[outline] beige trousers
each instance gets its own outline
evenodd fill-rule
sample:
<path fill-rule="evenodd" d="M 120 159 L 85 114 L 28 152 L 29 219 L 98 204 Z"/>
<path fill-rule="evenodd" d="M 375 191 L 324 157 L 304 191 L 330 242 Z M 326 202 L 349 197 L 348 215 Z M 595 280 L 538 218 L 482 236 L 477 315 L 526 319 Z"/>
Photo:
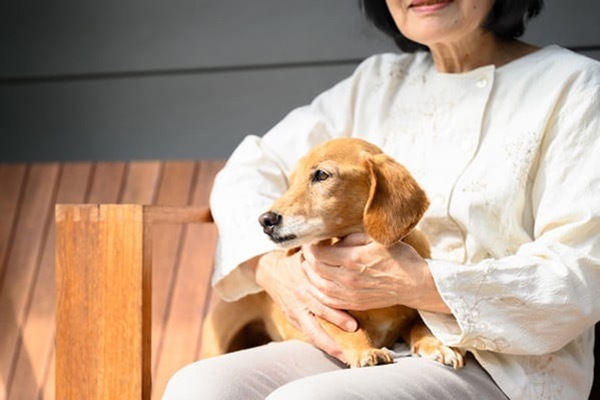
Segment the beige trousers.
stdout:
<path fill-rule="evenodd" d="M 494 400 L 507 398 L 473 357 L 468 357 L 466 366 L 460 371 L 423 358 L 401 357 L 393 364 L 365 368 L 349 369 L 309 344 L 297 341 L 289 341 L 267 345 L 196 362 L 181 369 L 170 379 L 162 400 L 229 399 L 241 400 L 260 399 L 312 399 L 316 400 L 355 399 L 383 400 L 388 399 L 461 399 Z"/>

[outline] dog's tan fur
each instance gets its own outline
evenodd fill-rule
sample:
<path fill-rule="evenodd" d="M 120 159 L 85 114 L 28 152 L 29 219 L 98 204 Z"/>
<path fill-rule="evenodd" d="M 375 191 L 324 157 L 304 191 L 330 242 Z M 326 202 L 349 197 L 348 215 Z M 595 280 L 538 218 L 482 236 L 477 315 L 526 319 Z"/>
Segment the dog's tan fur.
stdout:
<path fill-rule="evenodd" d="M 281 217 L 265 226 L 265 233 L 284 248 L 296 248 L 303 244 L 344 237 L 352 233 L 365 232 L 376 241 L 388 246 L 401 240 L 409 244 L 424 258 L 431 256 L 426 236 L 414 228 L 425 212 L 429 203 L 425 193 L 406 169 L 384 153 L 376 146 L 359 139 L 343 138 L 329 141 L 311 150 L 298 164 L 290 178 L 290 188 L 273 205 L 269 213 Z M 415 310 L 402 306 L 395 306 L 382 309 L 350 312 L 359 322 L 359 330 L 349 333 L 322 319 L 322 326 L 335 339 L 352 368 L 393 362 L 389 353 L 381 348 L 391 346 L 401 337 L 406 341 L 413 354 L 430 358 L 460 369 L 465 359 L 460 351 L 443 345 L 426 327 Z M 258 322 L 270 340 L 304 339 L 302 334 L 290 325 L 281 311 L 266 293 L 259 293 L 231 303 L 220 302 L 208 316 L 204 328 L 203 357 L 218 355 L 235 349 L 234 340 L 244 328 Z M 300 253 L 289 252 L 289 257 L 299 257 Z"/>

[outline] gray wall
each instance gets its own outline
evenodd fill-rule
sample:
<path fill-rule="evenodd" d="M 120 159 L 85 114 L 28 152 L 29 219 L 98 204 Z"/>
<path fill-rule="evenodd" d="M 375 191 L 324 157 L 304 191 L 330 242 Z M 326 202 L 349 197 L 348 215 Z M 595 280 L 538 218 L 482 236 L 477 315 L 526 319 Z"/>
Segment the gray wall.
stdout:
<path fill-rule="evenodd" d="M 367 24 L 360 15 L 356 0 L 212 0 L 95 0 L 29 1 L 7 0 L 0 3 L 0 161 L 179 159 L 226 158 L 245 134 L 262 134 L 294 107 L 307 103 L 317 94 L 347 76 L 361 59 L 371 54 L 394 49 L 391 43 Z M 531 23 L 525 39 L 539 45 L 558 43 L 600 60 L 600 3 L 596 0 L 547 0 L 544 15 Z"/>

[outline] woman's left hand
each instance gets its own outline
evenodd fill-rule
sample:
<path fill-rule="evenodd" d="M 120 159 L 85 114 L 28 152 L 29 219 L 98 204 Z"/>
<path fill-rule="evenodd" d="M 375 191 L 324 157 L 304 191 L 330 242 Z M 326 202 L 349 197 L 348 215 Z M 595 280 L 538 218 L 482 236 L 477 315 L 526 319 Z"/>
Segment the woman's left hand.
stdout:
<path fill-rule="evenodd" d="M 365 234 L 352 234 L 334 245 L 318 244 L 304 247 L 303 252 L 306 260 L 302 266 L 315 288 L 313 295 L 326 305 L 335 309 L 360 310 L 382 308 L 400 304 L 414 308 L 445 312 L 449 311 L 436 289 L 426 261 L 409 245 L 399 242 L 391 246 L 385 246 L 372 240 Z"/>

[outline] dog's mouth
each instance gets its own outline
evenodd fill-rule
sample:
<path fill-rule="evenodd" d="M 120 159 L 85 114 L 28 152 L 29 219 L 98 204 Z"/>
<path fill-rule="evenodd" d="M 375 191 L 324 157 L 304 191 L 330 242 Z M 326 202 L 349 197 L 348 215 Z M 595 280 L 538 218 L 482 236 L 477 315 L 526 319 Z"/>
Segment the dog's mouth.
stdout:
<path fill-rule="evenodd" d="M 314 235 L 303 235 L 298 233 L 282 235 L 278 235 L 275 233 L 273 234 L 267 234 L 270 240 L 282 248 L 287 249 L 302 246 L 303 244 L 314 243 L 330 238 L 330 236 Z"/>
<path fill-rule="evenodd" d="M 269 237 L 274 243 L 279 244 L 284 244 L 287 242 L 297 239 L 297 236 L 293 234 L 282 236 L 278 236 L 274 234 L 269 234 L 267 233 Z"/>

